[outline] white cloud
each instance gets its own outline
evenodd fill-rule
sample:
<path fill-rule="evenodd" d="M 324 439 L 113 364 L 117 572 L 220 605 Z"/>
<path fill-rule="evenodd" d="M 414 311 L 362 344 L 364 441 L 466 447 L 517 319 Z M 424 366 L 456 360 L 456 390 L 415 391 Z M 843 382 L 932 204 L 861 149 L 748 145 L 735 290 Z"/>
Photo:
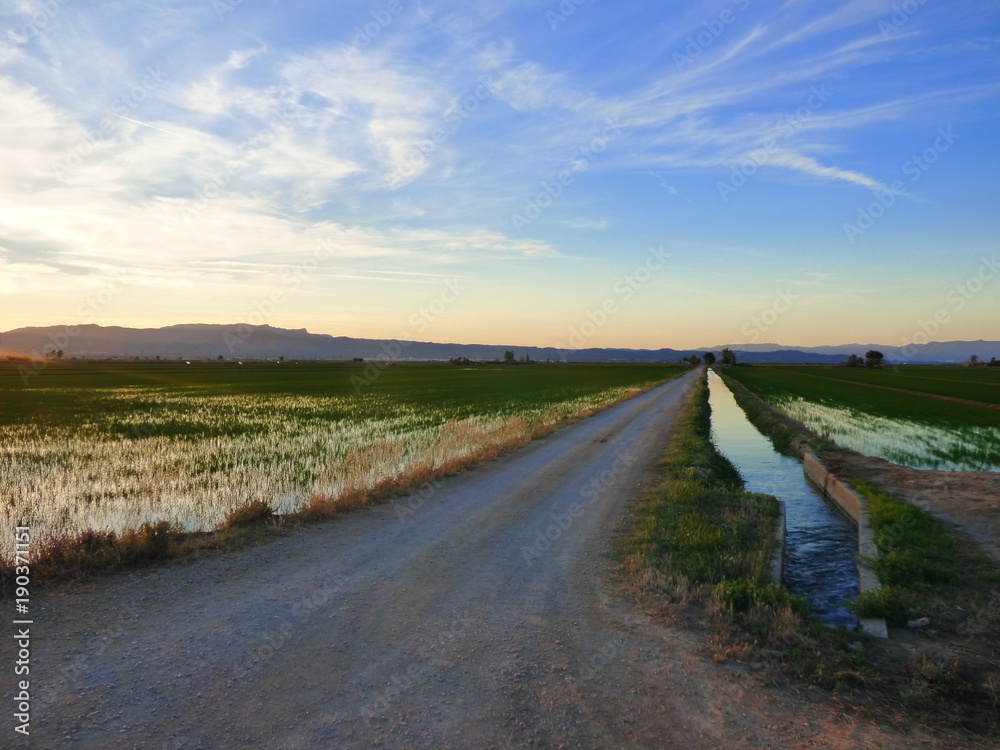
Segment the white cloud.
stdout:
<path fill-rule="evenodd" d="M 827 180 L 840 180 L 856 184 L 865 188 L 882 192 L 891 192 L 890 188 L 877 180 L 855 171 L 824 165 L 814 158 L 781 149 L 779 149 L 768 156 L 767 162 L 768 166 L 788 168 L 815 177 Z"/>

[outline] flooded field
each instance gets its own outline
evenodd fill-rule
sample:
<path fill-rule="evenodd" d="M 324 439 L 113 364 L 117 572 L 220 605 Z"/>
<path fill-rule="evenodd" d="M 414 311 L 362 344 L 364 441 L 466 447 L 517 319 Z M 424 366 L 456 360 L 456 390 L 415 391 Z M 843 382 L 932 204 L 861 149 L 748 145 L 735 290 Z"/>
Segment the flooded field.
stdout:
<path fill-rule="evenodd" d="M 778 399 L 771 402 L 819 434 L 825 435 L 842 447 L 867 455 L 881 457 L 898 464 L 920 469 L 959 471 L 1000 471 L 1000 428 L 939 425 L 883 417 L 850 407 L 816 403 L 800 398 Z M 1000 412 L 995 413 L 1000 423 Z"/>
<path fill-rule="evenodd" d="M 245 367 L 234 363 L 55 365 L 25 382 L 11 366 L 0 370 L 0 524 L 30 526 L 36 539 L 91 530 L 119 532 L 161 519 L 190 531 L 211 529 L 237 507 L 260 500 L 282 514 L 297 510 L 311 495 L 339 498 L 396 482 L 405 484 L 478 458 L 489 457 L 561 422 L 598 409 L 686 371 L 687 367 L 631 365 L 610 367 L 583 365 L 461 369 L 443 364 L 412 364 L 389 367 L 359 395 L 350 376 L 363 372 L 363 365 L 328 363 L 254 363 Z M 12 535 L 0 540 L 0 560 L 12 555 Z"/>
<path fill-rule="evenodd" d="M 895 372 L 890 368 L 881 370 L 812 366 L 758 366 L 730 368 L 725 372 L 767 401 L 844 448 L 918 469 L 954 471 L 1000 471 L 1000 411 L 996 407 L 1000 397 L 1000 368 L 911 367 Z"/>

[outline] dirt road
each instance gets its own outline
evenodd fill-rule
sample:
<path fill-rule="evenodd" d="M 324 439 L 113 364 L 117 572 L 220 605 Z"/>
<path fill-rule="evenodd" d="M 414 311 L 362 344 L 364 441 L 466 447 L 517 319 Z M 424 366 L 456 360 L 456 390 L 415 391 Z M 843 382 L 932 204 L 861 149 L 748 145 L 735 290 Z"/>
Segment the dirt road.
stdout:
<path fill-rule="evenodd" d="M 50 748 L 368 748 L 372 747 L 763 748 L 946 747 L 911 736 L 904 739 L 835 714 L 821 705 L 793 703 L 737 668 L 715 664 L 700 650 L 698 634 L 659 626 L 618 602 L 606 578 L 608 538 L 633 495 L 648 479 L 691 374 L 423 492 L 318 526 L 243 552 L 90 582 L 33 597 L 30 741 L 13 732 L 12 637 L 2 640 L 4 729 L 0 746 Z"/>

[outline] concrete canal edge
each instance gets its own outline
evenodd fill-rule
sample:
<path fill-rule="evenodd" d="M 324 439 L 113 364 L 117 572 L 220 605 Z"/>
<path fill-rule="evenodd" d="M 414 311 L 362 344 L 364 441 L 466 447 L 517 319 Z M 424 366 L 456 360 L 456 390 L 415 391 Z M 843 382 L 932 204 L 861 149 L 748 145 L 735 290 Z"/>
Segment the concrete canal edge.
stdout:
<path fill-rule="evenodd" d="M 878 550 L 874 543 L 870 523 L 867 500 L 856 493 L 831 473 L 813 453 L 804 453 L 803 458 L 803 468 L 806 476 L 810 480 L 854 522 L 858 529 L 859 545 L 859 586 L 861 591 L 882 588 L 873 570 L 862 564 L 861 559 L 878 557 Z M 864 618 L 860 620 L 860 628 L 871 636 L 879 638 L 889 638 L 885 619 Z"/>

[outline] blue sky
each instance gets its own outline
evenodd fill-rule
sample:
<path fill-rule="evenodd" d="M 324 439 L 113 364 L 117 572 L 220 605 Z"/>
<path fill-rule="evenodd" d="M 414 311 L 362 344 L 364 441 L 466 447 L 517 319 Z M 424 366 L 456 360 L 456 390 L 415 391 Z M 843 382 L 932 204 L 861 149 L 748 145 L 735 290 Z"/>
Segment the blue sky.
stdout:
<path fill-rule="evenodd" d="M 0 329 L 55 324 L 154 326 L 190 322 L 269 324 L 337 335 L 550 346 L 689 347 L 768 342 L 802 345 L 1000 338 L 1000 126 L 1000 13 L 994 1 L 803 0 L 678 3 L 511 0 L 340 2 L 194 1 L 131 3 L 13 0 L 0 13 Z"/>

